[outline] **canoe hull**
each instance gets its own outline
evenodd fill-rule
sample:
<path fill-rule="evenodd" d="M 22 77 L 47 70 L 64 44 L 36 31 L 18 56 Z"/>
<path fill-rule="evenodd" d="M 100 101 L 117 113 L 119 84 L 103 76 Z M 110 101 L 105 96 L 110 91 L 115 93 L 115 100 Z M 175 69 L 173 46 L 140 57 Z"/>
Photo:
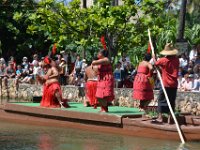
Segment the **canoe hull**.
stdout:
<path fill-rule="evenodd" d="M 28 124 L 32 124 L 46 126 L 54 126 L 68 128 L 77 128 L 83 130 L 88 130 L 98 132 L 102 132 L 116 134 L 144 137 L 161 139 L 174 140 L 179 140 L 179 138 L 175 125 L 171 125 L 165 124 L 164 125 L 152 124 L 150 120 L 148 119 L 145 120 L 140 118 L 137 114 L 136 116 L 124 117 L 115 116 L 108 114 L 95 113 L 97 114 L 90 113 L 76 112 L 48 109 L 37 107 L 31 107 L 12 104 L 7 104 L 4 106 L 0 106 L 0 119 L 5 120 Z M 200 125 L 193 126 L 195 125 L 180 125 L 184 136 L 187 141 L 200 141 Z"/>

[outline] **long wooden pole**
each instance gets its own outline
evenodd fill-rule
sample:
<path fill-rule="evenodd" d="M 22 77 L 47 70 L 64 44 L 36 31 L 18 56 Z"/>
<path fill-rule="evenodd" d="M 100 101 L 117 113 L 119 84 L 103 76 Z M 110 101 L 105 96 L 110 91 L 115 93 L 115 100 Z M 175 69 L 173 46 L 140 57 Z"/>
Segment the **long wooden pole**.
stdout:
<path fill-rule="evenodd" d="M 185 144 L 185 140 L 184 139 L 179 125 L 174 113 L 169 100 L 168 96 L 164 87 L 164 86 L 161 75 L 160 71 L 156 68 L 156 70 L 158 75 L 159 81 L 160 79 L 161 86 L 163 90 L 168 106 L 174 120 L 178 133 L 182 143 Z M 148 28 L 148 33 L 150 45 L 151 46 L 152 54 L 153 55 L 155 56 L 155 53 L 151 38 L 150 30 Z"/>

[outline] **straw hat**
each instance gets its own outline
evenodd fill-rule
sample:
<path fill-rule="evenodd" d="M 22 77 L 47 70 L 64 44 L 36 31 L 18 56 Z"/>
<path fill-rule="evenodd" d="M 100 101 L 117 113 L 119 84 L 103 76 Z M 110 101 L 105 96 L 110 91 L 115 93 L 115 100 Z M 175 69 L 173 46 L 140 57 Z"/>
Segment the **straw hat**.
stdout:
<path fill-rule="evenodd" d="M 178 50 L 173 47 L 172 43 L 167 43 L 165 46 L 164 50 L 163 50 L 159 53 L 162 55 L 169 55 L 167 56 L 173 55 L 177 55 L 178 54 Z"/>

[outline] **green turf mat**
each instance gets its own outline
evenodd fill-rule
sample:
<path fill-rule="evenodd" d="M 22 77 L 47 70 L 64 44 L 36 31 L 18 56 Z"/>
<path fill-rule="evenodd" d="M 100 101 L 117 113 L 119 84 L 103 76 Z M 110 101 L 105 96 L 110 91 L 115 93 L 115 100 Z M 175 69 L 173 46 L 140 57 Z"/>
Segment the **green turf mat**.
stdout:
<path fill-rule="evenodd" d="M 140 113 L 138 108 L 118 107 L 120 106 L 110 106 L 109 109 L 109 113 L 106 114 L 111 115 L 116 115 L 120 116 L 125 115 L 138 115 L 143 114 L 141 111 Z M 93 107 L 84 107 L 82 103 L 71 102 L 69 103 L 70 107 L 71 108 L 65 108 L 60 110 L 67 111 L 75 111 L 80 112 L 95 113 L 99 113 L 100 109 L 100 107 L 96 108 L 98 109 L 93 109 Z M 26 106 L 34 107 L 38 107 L 41 105 L 38 103 L 23 103 L 17 102 L 19 103 L 12 103 L 15 104 Z M 48 108 L 51 109 L 61 109 L 59 108 Z"/>

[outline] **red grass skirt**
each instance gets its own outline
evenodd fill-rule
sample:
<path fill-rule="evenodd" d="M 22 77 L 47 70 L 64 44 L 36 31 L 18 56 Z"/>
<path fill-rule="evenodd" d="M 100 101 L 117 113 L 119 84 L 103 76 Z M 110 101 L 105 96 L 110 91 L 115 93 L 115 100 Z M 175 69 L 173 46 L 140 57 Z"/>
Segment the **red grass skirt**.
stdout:
<path fill-rule="evenodd" d="M 135 78 L 134 80 L 133 87 L 133 99 L 140 100 L 150 100 L 154 99 L 153 90 L 147 75 L 140 73 L 138 73 Z"/>
<path fill-rule="evenodd" d="M 114 80 L 112 77 L 111 79 L 105 80 L 99 80 L 97 83 L 97 88 L 96 97 L 99 98 L 107 100 L 109 102 L 113 100 L 114 100 Z"/>
<path fill-rule="evenodd" d="M 59 103 L 59 102 L 55 96 L 55 91 L 56 93 L 57 89 L 60 95 L 62 100 L 62 94 L 61 87 L 59 83 L 60 82 L 54 82 L 56 83 L 52 83 L 47 85 L 44 84 L 43 89 L 43 93 L 42 100 L 40 104 L 40 106 L 45 107 L 58 108 L 62 106 Z"/>
<path fill-rule="evenodd" d="M 90 103 L 91 106 L 92 104 L 92 106 L 97 104 L 96 92 L 97 88 L 97 81 L 87 81 L 86 86 L 86 96 L 88 99 Z"/>

